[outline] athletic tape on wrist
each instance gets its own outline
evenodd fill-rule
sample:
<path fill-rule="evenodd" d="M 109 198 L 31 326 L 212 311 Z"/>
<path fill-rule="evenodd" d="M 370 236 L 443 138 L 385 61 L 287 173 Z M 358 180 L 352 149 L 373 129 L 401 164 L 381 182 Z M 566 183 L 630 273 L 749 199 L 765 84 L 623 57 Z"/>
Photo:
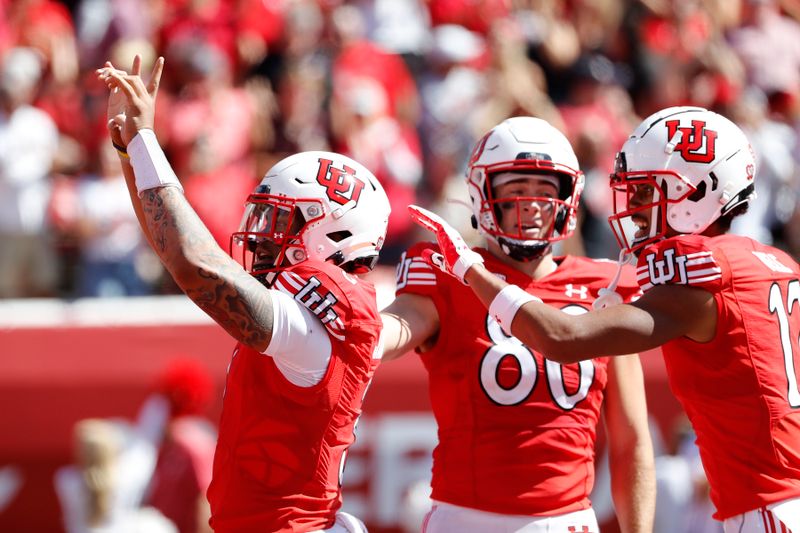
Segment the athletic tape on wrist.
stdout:
<path fill-rule="evenodd" d="M 521 306 L 531 301 L 543 302 L 541 299 L 526 292 L 516 285 L 508 285 L 498 293 L 491 303 L 489 309 L 489 313 L 498 323 L 506 334 L 511 335 L 511 325 L 516 314 Z"/>
<path fill-rule="evenodd" d="M 126 147 L 134 170 L 136 187 L 140 197 L 144 191 L 155 188 L 169 186 L 177 187 L 183 193 L 183 188 L 174 172 L 156 138 L 154 131 L 150 129 L 142 129 Z"/>

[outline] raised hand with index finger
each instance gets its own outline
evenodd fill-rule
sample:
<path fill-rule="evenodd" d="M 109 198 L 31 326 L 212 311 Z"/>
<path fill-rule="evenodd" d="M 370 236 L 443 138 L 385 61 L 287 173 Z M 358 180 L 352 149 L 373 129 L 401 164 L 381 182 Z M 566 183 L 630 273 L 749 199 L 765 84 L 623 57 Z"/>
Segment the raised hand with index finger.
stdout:
<path fill-rule="evenodd" d="M 130 74 L 122 70 L 115 68 L 111 62 L 106 62 L 105 66 L 96 71 L 99 79 L 105 83 L 111 91 L 107 112 L 112 139 L 117 145 L 126 146 L 141 129 L 153 129 L 154 122 L 156 98 L 164 65 L 164 57 L 159 57 L 154 66 L 149 80 L 146 86 L 141 77 L 141 57 L 137 54 L 134 59 Z"/>

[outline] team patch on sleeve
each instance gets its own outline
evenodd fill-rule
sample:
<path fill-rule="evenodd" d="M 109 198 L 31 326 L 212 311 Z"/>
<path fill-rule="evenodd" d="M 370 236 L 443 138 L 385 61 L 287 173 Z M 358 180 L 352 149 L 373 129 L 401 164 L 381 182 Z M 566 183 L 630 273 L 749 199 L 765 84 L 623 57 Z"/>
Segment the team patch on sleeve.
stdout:
<path fill-rule="evenodd" d="M 426 292 L 435 287 L 437 283 L 436 274 L 433 268 L 426 262 L 422 259 L 422 252 L 431 245 L 415 245 L 402 255 L 398 263 L 396 270 L 396 287 L 398 292 L 407 290 L 410 292 Z"/>
<path fill-rule="evenodd" d="M 333 291 L 326 288 L 321 279 L 326 279 L 321 275 L 302 275 L 293 271 L 282 271 L 275 282 L 274 288 L 290 296 L 308 309 L 320 319 L 330 335 L 343 342 L 344 338 L 345 327 L 338 304 L 339 300 Z"/>
<path fill-rule="evenodd" d="M 667 240 L 655 246 L 645 249 L 639 257 L 636 274 L 638 283 L 644 292 L 655 286 L 669 284 L 705 286 L 722 278 L 722 271 L 711 250 L 695 247 L 682 246 L 681 242 L 671 242 Z"/>

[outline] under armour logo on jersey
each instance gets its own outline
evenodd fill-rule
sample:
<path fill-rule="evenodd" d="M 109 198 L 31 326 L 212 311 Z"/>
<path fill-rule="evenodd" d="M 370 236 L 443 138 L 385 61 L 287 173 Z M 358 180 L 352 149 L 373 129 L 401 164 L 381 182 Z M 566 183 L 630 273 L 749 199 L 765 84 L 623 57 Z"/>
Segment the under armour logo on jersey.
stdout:
<path fill-rule="evenodd" d="M 577 295 L 581 299 L 586 299 L 588 296 L 588 287 L 584 286 L 580 286 L 579 288 L 576 288 L 570 283 L 565 285 L 565 295 L 571 298 Z"/>
<path fill-rule="evenodd" d="M 675 280 L 676 283 L 683 284 L 687 284 L 688 279 L 686 269 L 687 256 L 683 255 L 675 257 L 675 249 L 668 249 L 664 251 L 663 259 L 656 260 L 656 253 L 648 254 L 646 258 L 651 285 L 667 284 L 667 282 Z"/>
<path fill-rule="evenodd" d="M 680 127 L 680 120 L 670 120 L 665 122 L 667 128 L 668 146 L 674 150 L 679 152 L 684 160 L 688 162 L 701 163 L 709 163 L 715 159 L 715 142 L 718 135 L 716 131 L 706 129 L 706 125 L 705 121 L 699 120 L 692 120 L 692 127 Z M 675 137 L 678 132 L 681 133 L 679 142 L 674 143 Z"/>
<path fill-rule="evenodd" d="M 317 176 L 317 182 L 327 188 L 327 195 L 330 200 L 344 206 L 349 202 L 357 203 L 364 186 L 364 182 L 355 177 L 356 171 L 347 165 L 343 165 L 343 170 L 332 166 L 332 161 L 328 159 L 319 158 L 320 165 Z"/>

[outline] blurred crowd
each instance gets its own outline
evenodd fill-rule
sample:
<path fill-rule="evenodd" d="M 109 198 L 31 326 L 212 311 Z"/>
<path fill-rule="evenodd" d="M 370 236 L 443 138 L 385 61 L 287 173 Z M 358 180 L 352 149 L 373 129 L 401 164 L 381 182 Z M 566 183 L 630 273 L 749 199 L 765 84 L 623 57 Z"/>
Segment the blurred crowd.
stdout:
<path fill-rule="evenodd" d="M 122 418 L 91 418 L 80 420 L 74 426 L 73 462 L 58 469 L 54 474 L 53 483 L 60 507 L 62 524 L 66 533 L 212 533 L 208 523 L 210 512 L 205 496 L 211 477 L 217 429 L 204 415 L 214 393 L 212 377 L 203 365 L 188 357 L 179 356 L 167 364 L 140 409 L 135 421 L 129 421 Z"/>
<path fill-rule="evenodd" d="M 372 170 L 384 185 L 394 206 L 383 261 L 389 266 L 416 235 L 404 207 L 410 202 L 431 206 L 463 230 L 469 227 L 462 173 L 476 136 L 511 115 L 533 115 L 546 119 L 568 134 L 587 177 L 578 252 L 595 257 L 616 257 L 618 248 L 605 221 L 611 209 L 607 180 L 616 151 L 640 118 L 669 105 L 698 105 L 720 112 L 741 125 L 751 139 L 759 165 L 757 189 L 760 199 L 733 229 L 800 255 L 800 149 L 800 4 L 790 0 L 69 0 L 0 0 L 0 298 L 113 296 L 167 293 L 176 291 L 142 241 L 105 125 L 106 88 L 95 80 L 94 71 L 107 60 L 128 69 L 135 52 L 143 55 L 145 73 L 160 54 L 167 60 L 158 103 L 157 134 L 184 185 L 187 197 L 223 248 L 238 225 L 244 200 L 268 166 L 290 153 L 306 150 L 343 151 Z"/>

